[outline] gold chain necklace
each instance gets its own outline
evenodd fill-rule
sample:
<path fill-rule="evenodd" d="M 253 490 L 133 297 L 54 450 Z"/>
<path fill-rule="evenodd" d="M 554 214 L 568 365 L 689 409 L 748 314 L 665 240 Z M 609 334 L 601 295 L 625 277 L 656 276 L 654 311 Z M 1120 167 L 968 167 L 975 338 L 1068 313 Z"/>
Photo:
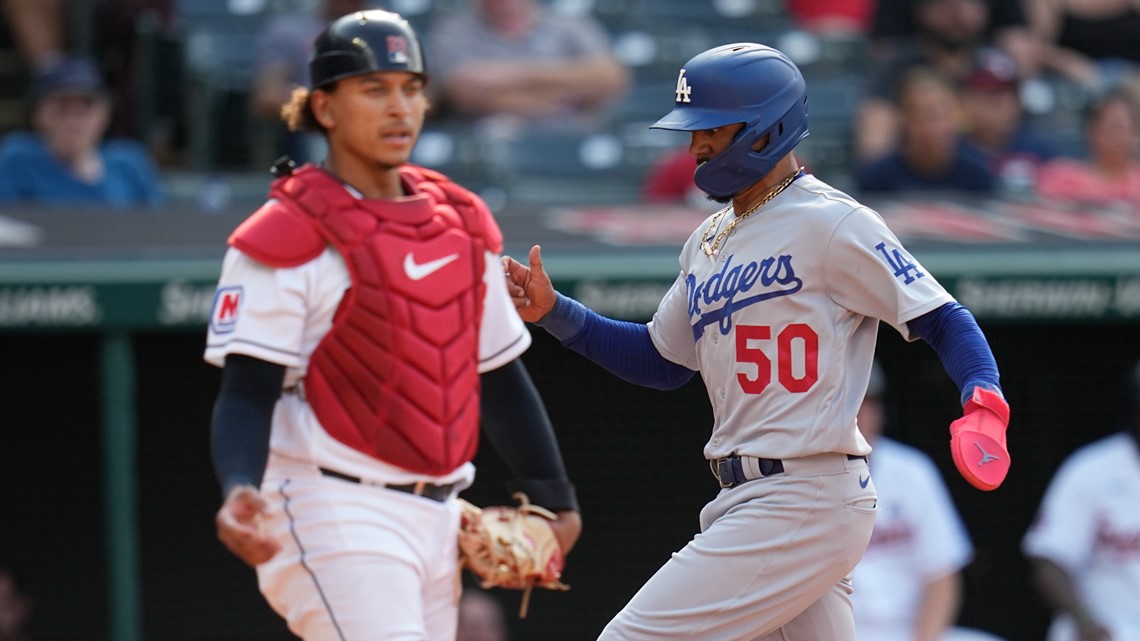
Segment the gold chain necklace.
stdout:
<path fill-rule="evenodd" d="M 701 248 L 708 257 L 717 256 L 720 244 L 733 229 L 738 224 L 755 212 L 784 190 L 804 171 L 804 167 L 800 167 L 766 195 L 755 205 L 740 215 L 735 217 L 727 223 L 722 231 L 713 240 L 713 233 L 723 217 L 731 208 L 730 204 L 715 215 L 709 227 L 702 236 Z M 711 246 L 709 240 L 713 241 Z"/>

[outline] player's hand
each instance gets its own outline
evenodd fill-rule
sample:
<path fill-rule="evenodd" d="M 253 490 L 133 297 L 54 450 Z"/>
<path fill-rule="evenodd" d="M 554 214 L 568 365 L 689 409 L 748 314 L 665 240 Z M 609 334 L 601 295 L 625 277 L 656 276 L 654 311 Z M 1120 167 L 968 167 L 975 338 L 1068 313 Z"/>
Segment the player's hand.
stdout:
<path fill-rule="evenodd" d="M 576 543 L 580 535 L 582 527 L 582 520 L 579 512 L 572 510 L 556 512 L 557 519 L 549 523 L 559 543 L 561 549 L 564 556 L 569 554 L 569 553 Z"/>
<path fill-rule="evenodd" d="M 251 567 L 256 566 L 269 560 L 280 550 L 278 542 L 263 534 L 261 526 L 267 514 L 267 505 L 259 490 L 249 485 L 239 485 L 231 489 L 215 518 L 218 538 L 230 551 Z"/>
<path fill-rule="evenodd" d="M 1006 434 L 1010 413 L 1009 406 L 998 392 L 975 386 L 972 397 L 965 404 L 963 417 L 953 422 L 950 427 L 952 456 L 955 465 L 964 478 L 976 488 L 987 491 L 997 489 L 1007 475 L 1010 465 L 1010 457 L 1006 442 Z"/>
<path fill-rule="evenodd" d="M 503 256 L 502 262 L 510 295 L 521 318 L 528 322 L 537 322 L 547 315 L 553 308 L 557 298 L 556 293 L 550 280 L 544 269 L 539 245 L 535 245 L 530 250 L 528 258 L 529 267 L 508 256 Z"/>

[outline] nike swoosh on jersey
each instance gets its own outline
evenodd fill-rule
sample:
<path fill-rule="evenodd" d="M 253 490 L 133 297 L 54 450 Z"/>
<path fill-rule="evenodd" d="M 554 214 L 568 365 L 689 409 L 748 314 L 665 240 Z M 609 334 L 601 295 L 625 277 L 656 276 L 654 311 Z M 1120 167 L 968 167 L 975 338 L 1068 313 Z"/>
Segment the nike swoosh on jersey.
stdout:
<path fill-rule="evenodd" d="M 405 272 L 410 279 L 414 281 L 420 280 L 428 276 L 442 268 L 451 262 L 459 258 L 459 254 L 457 253 L 423 263 L 416 263 L 411 251 L 405 257 L 403 265 Z"/>
<path fill-rule="evenodd" d="M 867 476 L 867 477 L 859 479 L 859 483 L 861 488 L 866 488 L 870 480 L 870 476 Z"/>

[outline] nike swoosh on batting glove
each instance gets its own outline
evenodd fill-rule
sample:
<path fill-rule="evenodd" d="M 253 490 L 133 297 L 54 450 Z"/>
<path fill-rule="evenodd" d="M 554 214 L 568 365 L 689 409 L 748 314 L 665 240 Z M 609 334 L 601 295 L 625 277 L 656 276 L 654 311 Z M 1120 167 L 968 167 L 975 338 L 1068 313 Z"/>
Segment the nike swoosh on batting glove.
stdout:
<path fill-rule="evenodd" d="M 950 445 L 954 463 L 961 475 L 972 485 L 980 490 L 989 491 L 999 487 L 1007 475 L 1010 465 L 1010 457 L 1006 442 L 1006 434 L 1010 413 L 1009 405 L 998 392 L 976 386 L 971 397 L 964 406 L 964 416 L 951 424 L 950 429 L 951 438 Z"/>

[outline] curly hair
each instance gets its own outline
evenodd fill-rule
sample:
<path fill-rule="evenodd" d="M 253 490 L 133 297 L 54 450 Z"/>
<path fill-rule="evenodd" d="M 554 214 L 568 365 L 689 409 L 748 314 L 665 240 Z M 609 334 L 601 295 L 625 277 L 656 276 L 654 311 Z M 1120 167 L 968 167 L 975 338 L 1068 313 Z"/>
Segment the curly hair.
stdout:
<path fill-rule="evenodd" d="M 326 133 L 326 129 L 320 124 L 312 110 L 310 98 L 311 94 L 310 89 L 303 87 L 298 87 L 293 90 L 289 101 L 282 106 L 280 115 L 290 131 L 312 133 Z M 335 82 L 321 88 L 322 91 L 331 92 L 337 87 Z"/>

